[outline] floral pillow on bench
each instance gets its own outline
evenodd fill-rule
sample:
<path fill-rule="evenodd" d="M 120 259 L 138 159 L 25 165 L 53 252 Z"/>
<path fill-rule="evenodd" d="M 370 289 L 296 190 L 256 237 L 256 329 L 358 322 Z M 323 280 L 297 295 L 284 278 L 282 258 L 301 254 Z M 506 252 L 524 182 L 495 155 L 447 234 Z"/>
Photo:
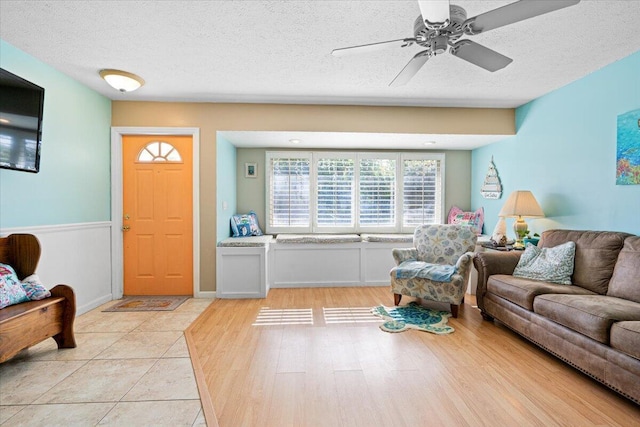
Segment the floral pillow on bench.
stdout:
<path fill-rule="evenodd" d="M 21 282 L 18 278 L 13 268 L 9 265 L 0 263 L 0 309 L 12 305 L 17 304 L 31 300 L 38 300 L 49 297 L 52 294 L 42 285 L 37 275 L 32 275 L 26 278 Z"/>

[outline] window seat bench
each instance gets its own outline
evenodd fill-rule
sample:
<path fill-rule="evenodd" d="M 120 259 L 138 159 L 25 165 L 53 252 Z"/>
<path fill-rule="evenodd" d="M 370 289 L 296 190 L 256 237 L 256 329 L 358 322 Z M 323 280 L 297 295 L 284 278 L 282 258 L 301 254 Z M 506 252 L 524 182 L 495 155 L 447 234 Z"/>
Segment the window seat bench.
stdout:
<path fill-rule="evenodd" d="M 260 236 L 226 239 L 218 243 L 217 253 L 216 296 L 220 298 L 265 298 L 270 288 L 334 287 L 351 286 L 389 286 L 389 272 L 395 264 L 391 252 L 393 248 L 413 247 L 413 236 L 405 234 L 280 234 L 276 236 Z"/>

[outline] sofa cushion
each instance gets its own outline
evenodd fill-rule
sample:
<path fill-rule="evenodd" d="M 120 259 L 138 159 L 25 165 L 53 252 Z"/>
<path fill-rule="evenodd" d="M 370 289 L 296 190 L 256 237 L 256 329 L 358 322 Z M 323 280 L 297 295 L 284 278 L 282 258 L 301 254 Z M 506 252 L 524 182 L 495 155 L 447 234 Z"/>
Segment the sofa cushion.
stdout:
<path fill-rule="evenodd" d="M 575 242 L 576 246 L 574 266 L 574 273 L 572 277 L 572 283 L 600 294 L 605 295 L 620 251 L 623 247 L 624 241 L 630 234 L 618 232 L 596 231 L 556 230 L 550 230 L 543 232 L 538 247 L 553 247 L 569 241 Z"/>
<path fill-rule="evenodd" d="M 526 248 L 517 265 L 513 273 L 513 276 L 566 285 L 572 285 L 571 278 L 574 268 L 575 243 L 570 241 L 554 247 L 539 248 L 531 244 L 527 244 Z"/>
<path fill-rule="evenodd" d="M 536 297 L 533 304 L 534 312 L 604 344 L 609 344 L 609 335 L 612 324 L 617 321 L 640 321 L 640 303 L 614 297 L 598 295 L 576 295 L 544 294 Z"/>
<path fill-rule="evenodd" d="M 610 336 L 610 343 L 611 347 L 621 351 L 637 359 L 640 359 L 640 321 L 624 321 L 614 323 L 611 329 Z"/>
<path fill-rule="evenodd" d="M 528 310 L 533 311 L 533 302 L 536 296 L 546 294 L 553 294 L 590 295 L 596 295 L 595 293 L 580 287 L 569 285 L 563 285 L 523 278 L 516 277 L 509 275 L 491 275 L 487 282 L 487 288 L 489 292 L 501 297 Z"/>
<path fill-rule="evenodd" d="M 631 300 L 636 302 L 640 302 L 640 236 L 632 236 L 626 238 L 622 249 L 619 254 L 608 289 L 607 295 Z"/>

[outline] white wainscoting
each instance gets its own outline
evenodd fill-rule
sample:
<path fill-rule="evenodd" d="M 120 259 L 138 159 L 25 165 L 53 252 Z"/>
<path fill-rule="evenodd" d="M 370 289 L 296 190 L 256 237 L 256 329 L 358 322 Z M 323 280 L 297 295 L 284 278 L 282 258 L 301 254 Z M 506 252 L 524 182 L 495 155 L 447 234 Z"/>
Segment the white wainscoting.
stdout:
<path fill-rule="evenodd" d="M 265 298 L 269 290 L 269 267 L 268 262 L 269 244 L 261 247 L 218 247 L 216 253 L 216 260 L 217 264 L 216 271 L 216 298 Z"/>
<path fill-rule="evenodd" d="M 352 286 L 384 286 L 390 283 L 389 272 L 395 265 L 392 255 L 392 248 L 414 247 L 412 243 L 355 242 L 351 243 L 316 244 L 277 243 L 272 246 L 270 256 L 272 264 L 271 275 L 271 288 L 277 288 Z"/>
<path fill-rule="evenodd" d="M 336 287 L 347 286 L 386 286 L 390 284 L 389 272 L 395 265 L 392 255 L 392 248 L 413 248 L 413 243 L 362 242 L 322 244 L 318 243 L 273 243 L 260 247 L 217 247 L 217 298 L 264 298 L 271 288 Z"/>
<path fill-rule="evenodd" d="M 0 229 L 0 235 L 5 236 L 14 233 L 29 233 L 34 235 L 39 239 L 41 247 L 41 256 L 37 269 L 37 273 L 45 285 L 50 288 L 59 283 L 69 284 L 74 290 L 76 297 L 77 315 L 84 313 L 104 303 L 112 300 L 111 259 L 111 221 L 89 223 Z"/>

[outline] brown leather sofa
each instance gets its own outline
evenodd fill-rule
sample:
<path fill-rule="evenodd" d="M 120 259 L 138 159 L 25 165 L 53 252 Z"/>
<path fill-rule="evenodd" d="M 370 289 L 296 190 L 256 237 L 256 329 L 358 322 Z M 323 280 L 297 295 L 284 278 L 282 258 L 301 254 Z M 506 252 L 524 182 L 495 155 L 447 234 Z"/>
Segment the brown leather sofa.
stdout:
<path fill-rule="evenodd" d="M 475 255 L 474 264 L 478 272 L 477 301 L 484 320 L 497 320 L 544 349 L 640 405 L 640 237 L 619 232 L 561 230 L 549 230 L 542 234 L 538 247 L 553 247 L 569 241 L 575 242 L 576 248 L 572 285 L 561 285 L 511 276 L 523 252 L 482 252 Z"/>

